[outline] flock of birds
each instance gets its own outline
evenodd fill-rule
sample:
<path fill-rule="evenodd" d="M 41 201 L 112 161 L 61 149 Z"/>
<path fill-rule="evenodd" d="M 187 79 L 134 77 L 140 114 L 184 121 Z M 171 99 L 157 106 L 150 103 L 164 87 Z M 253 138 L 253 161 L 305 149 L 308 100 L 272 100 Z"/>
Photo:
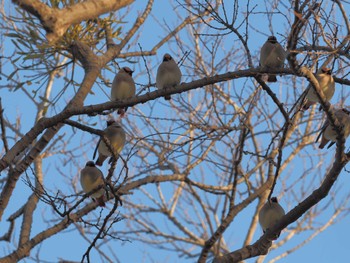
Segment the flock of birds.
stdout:
<path fill-rule="evenodd" d="M 279 69 L 283 68 L 287 53 L 284 49 L 278 42 L 275 36 L 270 36 L 261 48 L 260 57 L 260 66 L 265 69 Z M 276 197 L 271 197 L 263 206 L 259 212 L 259 222 L 264 233 L 270 228 L 274 226 L 285 214 L 285 211 L 279 203 Z M 323 67 L 315 76 L 322 91 L 325 97 L 326 101 L 330 101 L 334 95 L 335 89 L 335 82 L 331 73 L 331 69 Z M 336 142 L 337 134 L 327 119 L 324 124 L 316 140 L 316 143 L 322 135 L 322 137 L 319 148 L 322 149 L 331 141 L 328 148 L 332 146 Z M 332 107 L 335 116 L 343 128 L 345 138 L 349 136 L 350 132 L 350 112 L 345 108 L 337 109 Z M 314 89 L 309 85 L 303 96 L 300 106 L 300 109 L 305 111 L 311 106 L 319 102 L 319 99 Z M 270 73 L 267 78 L 267 82 L 276 82 L 277 80 L 276 75 Z M 280 233 L 278 233 L 275 238 L 279 237 Z"/>
<path fill-rule="evenodd" d="M 103 173 L 96 166 L 102 166 L 104 161 L 109 157 L 118 156 L 123 148 L 125 143 L 126 137 L 125 132 L 121 126 L 112 119 L 107 122 L 107 127 L 104 131 L 104 137 L 109 141 L 109 146 L 100 138 L 96 148 L 99 155 L 96 162 L 88 161 L 80 174 L 80 181 L 84 192 L 91 196 L 100 206 L 105 206 L 105 185 Z M 270 36 L 261 48 L 260 57 L 260 66 L 264 69 L 279 69 L 283 68 L 287 53 L 284 49 L 278 42 L 275 36 Z M 180 84 L 182 74 L 177 64 L 169 54 L 165 54 L 162 62 L 158 68 L 156 79 L 156 87 L 159 89 L 165 89 L 170 87 L 174 87 Z M 126 99 L 135 96 L 135 83 L 132 77 L 133 71 L 128 67 L 122 67 L 113 80 L 111 92 L 111 100 L 114 101 Z M 259 222 L 264 232 L 275 224 L 285 215 L 285 211 L 279 203 L 276 197 L 273 197 L 264 204 L 259 213 Z M 329 68 L 324 67 L 315 76 L 319 84 L 320 88 L 323 92 L 327 101 L 333 97 L 335 90 L 335 82 L 332 76 Z M 324 148 L 330 140 L 332 142 L 328 148 L 336 141 L 337 133 L 330 124 L 328 120 L 326 120 L 316 141 L 322 136 L 321 142 L 319 148 Z M 344 136 L 347 137 L 350 133 L 350 113 L 346 108 L 336 109 L 332 107 L 334 111 L 335 116 L 344 129 Z M 311 106 L 319 102 L 318 96 L 313 88 L 309 85 L 301 102 L 300 109 L 305 111 Z M 276 82 L 277 78 L 275 74 L 267 74 L 267 82 Z M 123 117 L 128 107 L 118 109 L 118 114 Z M 170 94 L 163 97 L 167 100 L 171 99 Z M 93 158 L 95 159 L 96 150 Z"/>
<path fill-rule="evenodd" d="M 112 162 L 114 156 L 118 156 L 124 147 L 126 136 L 125 132 L 121 125 L 114 120 L 108 120 L 106 129 L 103 131 L 104 137 L 108 140 L 109 144 L 108 147 L 101 137 L 98 143 L 93 157 L 95 159 L 96 151 L 97 149 L 98 154 L 97 162 L 88 161 L 80 173 L 80 182 L 84 192 L 88 194 L 97 202 L 99 206 L 105 206 L 105 193 L 106 191 L 103 186 L 105 185 L 103 172 L 95 166 L 102 166 L 105 160 L 109 157 L 111 157 L 110 162 Z M 181 80 L 182 74 L 177 64 L 170 55 L 166 53 L 163 58 L 163 61 L 158 68 L 156 79 L 156 85 L 158 89 L 165 89 L 169 87 L 173 87 L 179 85 Z M 135 96 L 136 88 L 132 75 L 133 71 L 128 67 L 122 67 L 116 75 L 113 81 L 111 91 L 111 100 L 114 101 L 126 99 Z M 128 107 L 123 108 L 119 108 L 117 112 L 123 118 Z M 163 97 L 167 100 L 171 99 L 170 94 Z"/>

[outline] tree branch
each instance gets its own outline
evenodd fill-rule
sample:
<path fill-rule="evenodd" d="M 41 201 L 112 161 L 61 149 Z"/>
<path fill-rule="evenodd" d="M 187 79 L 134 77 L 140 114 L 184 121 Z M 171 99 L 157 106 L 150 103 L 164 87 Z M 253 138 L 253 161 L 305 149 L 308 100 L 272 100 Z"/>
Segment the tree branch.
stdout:
<path fill-rule="evenodd" d="M 76 24 L 89 19 L 93 19 L 105 13 L 115 11 L 131 4 L 135 0 L 88 0 L 66 7 L 62 9 L 52 8 L 38 0 L 12 0 L 13 3 L 16 4 L 39 19 L 47 33 L 46 37 L 51 44 L 53 44 L 59 40 L 65 33 L 69 26 Z"/>

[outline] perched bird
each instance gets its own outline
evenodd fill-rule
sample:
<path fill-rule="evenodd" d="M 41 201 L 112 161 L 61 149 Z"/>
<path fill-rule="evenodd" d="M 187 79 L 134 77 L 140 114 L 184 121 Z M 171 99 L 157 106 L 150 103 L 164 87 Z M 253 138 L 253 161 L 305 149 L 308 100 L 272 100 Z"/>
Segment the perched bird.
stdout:
<path fill-rule="evenodd" d="M 320 88 L 323 92 L 327 101 L 331 100 L 334 94 L 335 90 L 335 82 L 331 74 L 331 69 L 325 67 L 323 68 L 322 68 L 320 73 L 316 74 L 316 78 L 319 84 Z M 304 104 L 302 108 L 303 110 L 307 110 L 308 108 L 319 101 L 315 90 L 309 85 L 307 93 L 305 97 Z"/>
<path fill-rule="evenodd" d="M 276 197 L 272 197 L 271 199 L 267 201 L 261 209 L 259 213 L 259 222 L 265 234 L 266 230 L 274 226 L 285 214 L 285 212 L 281 205 L 279 204 L 277 199 Z M 279 237 L 280 233 L 278 233 L 277 237 Z"/>
<path fill-rule="evenodd" d="M 124 130 L 118 123 L 113 120 L 108 120 L 107 123 L 107 127 L 104 131 L 104 134 L 109 141 L 111 145 L 110 145 L 114 152 L 114 153 L 118 155 L 120 153 L 124 146 L 126 138 L 126 135 Z M 113 155 L 108 148 L 104 141 L 103 141 L 101 137 L 96 147 L 93 157 L 93 159 L 95 159 L 96 153 L 97 150 L 99 154 L 97 161 L 96 160 L 96 165 L 101 166 L 103 165 L 103 163 L 107 157 L 112 156 L 113 158 Z"/>
<path fill-rule="evenodd" d="M 287 54 L 283 47 L 278 43 L 276 37 L 274 36 L 269 36 L 267 41 L 264 44 L 261 49 L 260 56 L 260 66 L 266 69 L 276 69 L 283 68 L 284 62 L 286 58 Z M 268 74 L 268 82 L 276 82 L 277 80 L 276 75 L 272 74 Z"/>
<path fill-rule="evenodd" d="M 337 134 L 336 132 L 331 126 L 327 118 L 316 140 L 317 143 L 322 134 L 321 144 L 320 142 L 319 148 L 322 149 L 326 146 L 329 141 L 332 141 L 327 148 L 330 148 L 336 141 Z M 347 109 L 343 108 L 342 109 L 338 109 L 334 110 L 334 114 L 340 124 L 343 128 L 344 134 L 345 139 L 349 136 L 350 132 L 350 113 Z"/>
<path fill-rule="evenodd" d="M 97 188 L 100 186 L 104 185 L 103 173 L 96 167 L 93 161 L 88 161 L 85 167 L 81 170 L 80 175 L 80 182 L 84 192 L 88 193 Z M 105 190 L 106 189 L 102 188 L 97 191 L 91 194 L 91 196 L 95 202 L 97 202 L 99 206 L 105 206 L 104 198 Z"/>
<path fill-rule="evenodd" d="M 173 59 L 167 52 L 163 57 L 163 61 L 158 68 L 157 72 L 156 81 L 156 85 L 158 89 L 165 89 L 169 87 L 173 87 L 180 84 L 181 79 L 182 75 L 180 70 L 177 64 Z M 168 100 L 172 99 L 170 95 L 166 95 L 164 98 Z"/>
<path fill-rule="evenodd" d="M 136 89 L 134 81 L 132 77 L 132 75 L 133 71 L 128 67 L 124 67 L 119 70 L 119 71 L 115 77 L 112 84 L 111 95 L 111 101 L 126 99 L 135 96 Z M 119 108 L 118 110 L 118 114 L 120 114 L 123 118 L 128 107 L 124 108 Z"/>

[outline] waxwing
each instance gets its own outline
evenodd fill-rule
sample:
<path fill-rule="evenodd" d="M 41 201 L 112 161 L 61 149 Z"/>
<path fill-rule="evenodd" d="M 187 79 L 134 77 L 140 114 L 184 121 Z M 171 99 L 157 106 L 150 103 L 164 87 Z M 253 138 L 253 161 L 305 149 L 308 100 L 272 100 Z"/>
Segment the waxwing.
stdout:
<path fill-rule="evenodd" d="M 335 90 L 335 82 L 331 74 L 331 69 L 325 67 L 321 69 L 320 73 L 316 74 L 316 76 L 315 76 L 318 81 L 320 88 L 323 92 L 327 101 L 330 101 L 334 94 Z M 315 90 L 309 84 L 308 88 L 303 105 L 303 110 L 306 110 L 311 106 L 319 101 Z"/>
<path fill-rule="evenodd" d="M 115 154 L 119 155 L 124 146 L 126 138 L 126 135 L 124 130 L 118 123 L 113 120 L 108 120 L 107 123 L 107 127 L 104 131 L 104 135 L 106 136 L 110 143 L 113 150 L 114 150 Z M 113 155 L 108 148 L 104 141 L 100 138 L 100 139 L 95 150 L 93 158 L 95 159 L 96 152 L 96 148 L 99 154 L 98 158 L 95 165 L 102 166 L 105 159 L 109 157 L 109 156 L 113 157 Z"/>
<path fill-rule="evenodd" d="M 264 44 L 261 49 L 260 56 L 260 66 L 268 70 L 269 69 L 276 69 L 283 68 L 284 62 L 286 58 L 287 54 L 283 47 L 278 43 L 276 37 L 274 36 L 270 36 L 266 42 Z M 276 82 L 277 80 L 276 75 L 272 74 L 268 74 L 268 82 Z"/>
<path fill-rule="evenodd" d="M 331 126 L 328 120 L 327 118 L 316 140 L 316 142 L 318 141 L 322 134 L 321 144 L 320 142 L 319 148 L 322 149 L 326 146 L 329 141 L 332 141 L 327 148 L 330 148 L 336 141 L 337 134 L 336 132 Z M 343 128 L 344 134 L 345 139 L 349 136 L 350 132 L 350 115 L 349 117 L 350 112 L 346 109 L 345 108 L 341 109 L 335 109 L 334 112 L 335 117 L 336 117 L 340 124 Z"/>
<path fill-rule="evenodd" d="M 271 199 L 267 201 L 261 209 L 259 213 L 259 222 L 265 234 L 266 230 L 274 226 L 285 214 L 285 212 L 281 205 L 279 204 L 277 199 L 276 197 L 272 197 Z M 279 237 L 280 233 L 278 233 L 277 237 Z"/>
<path fill-rule="evenodd" d="M 163 57 L 163 61 L 158 68 L 157 72 L 156 81 L 156 85 L 158 89 L 162 89 L 176 86 L 180 84 L 182 74 L 177 64 L 171 56 L 167 52 Z M 164 98 L 168 100 L 172 99 L 170 95 L 166 95 Z"/>
<path fill-rule="evenodd" d="M 121 100 L 129 98 L 135 96 L 136 89 L 134 81 L 132 77 L 132 75 L 133 71 L 128 67 L 122 67 L 116 75 L 114 79 L 112 84 L 111 95 L 111 101 Z M 128 107 L 124 107 L 126 108 L 122 108 L 118 109 L 118 114 L 120 114 L 123 118 Z"/>
<path fill-rule="evenodd" d="M 103 174 L 95 165 L 93 161 L 88 161 L 85 167 L 81 170 L 80 175 L 80 182 L 84 192 L 88 193 L 97 188 L 104 185 L 104 181 Z M 97 191 L 91 194 L 91 198 L 96 202 L 97 202 L 99 206 L 105 206 L 104 196 L 105 192 L 105 188 L 102 188 Z"/>

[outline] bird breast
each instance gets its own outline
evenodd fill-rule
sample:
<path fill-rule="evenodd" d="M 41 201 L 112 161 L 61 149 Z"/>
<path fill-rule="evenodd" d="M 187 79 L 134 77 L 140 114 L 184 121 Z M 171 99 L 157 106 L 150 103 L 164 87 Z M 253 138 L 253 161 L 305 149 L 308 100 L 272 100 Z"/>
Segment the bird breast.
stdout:
<path fill-rule="evenodd" d="M 331 100 L 334 94 L 335 90 L 335 84 L 333 78 L 332 79 L 329 75 L 325 76 L 322 76 L 326 74 L 321 74 L 316 77 L 319 83 L 320 88 L 323 92 L 327 101 Z M 314 89 L 310 86 L 308 93 L 306 98 L 311 101 L 314 102 L 319 102 L 319 100 L 316 93 Z"/>
<path fill-rule="evenodd" d="M 318 78 L 319 84 L 320 82 L 320 87 L 324 93 L 325 96 L 327 100 L 329 100 L 333 97 L 335 90 L 335 83 L 332 77 L 328 75 L 326 76 L 322 76 Z"/>
<path fill-rule="evenodd" d="M 111 129 L 106 132 L 106 136 L 109 140 L 111 144 L 112 148 L 116 154 L 119 154 L 123 148 L 125 143 L 126 135 L 125 137 L 125 132 L 120 128 L 112 129 Z M 107 146 L 104 142 L 102 139 L 98 147 L 98 149 L 99 153 L 105 156 L 110 156 L 112 155 Z"/>
<path fill-rule="evenodd" d="M 265 43 L 263 47 L 262 46 L 261 54 L 260 63 L 262 67 L 275 68 L 279 68 L 283 67 L 284 62 L 285 58 L 285 52 L 282 47 L 278 44 Z"/>
<path fill-rule="evenodd" d="M 111 99 L 113 100 L 117 100 L 126 99 L 131 97 L 135 95 L 136 90 L 135 85 L 133 79 L 129 76 L 119 77 L 117 76 L 114 80 L 112 86 L 111 95 Z"/>
<path fill-rule="evenodd" d="M 285 213 L 282 207 L 278 204 L 271 203 L 273 204 L 269 205 L 268 205 L 262 209 L 260 214 L 259 217 L 259 221 L 264 231 L 269 228 L 276 224 L 276 223 Z"/>
<path fill-rule="evenodd" d="M 169 87 L 172 87 L 177 85 L 181 82 L 180 81 L 181 76 L 179 74 L 175 74 L 171 72 L 167 71 L 165 71 L 162 75 L 162 76 L 158 78 L 157 84 L 157 88 L 161 89 Z"/>
<path fill-rule="evenodd" d="M 164 89 L 162 88 L 172 87 L 177 85 L 180 84 L 181 78 L 181 72 L 177 65 L 175 61 L 170 61 L 166 62 L 163 62 L 158 69 L 157 74 L 156 81 L 156 85 L 158 89 Z"/>
<path fill-rule="evenodd" d="M 83 190 L 86 194 L 104 183 L 102 177 L 98 176 L 98 173 L 94 172 L 86 171 L 87 170 L 83 171 L 82 172 L 80 180 Z M 101 189 L 100 190 L 96 192 L 91 195 L 92 197 L 97 198 L 103 195 L 105 190 Z"/>

